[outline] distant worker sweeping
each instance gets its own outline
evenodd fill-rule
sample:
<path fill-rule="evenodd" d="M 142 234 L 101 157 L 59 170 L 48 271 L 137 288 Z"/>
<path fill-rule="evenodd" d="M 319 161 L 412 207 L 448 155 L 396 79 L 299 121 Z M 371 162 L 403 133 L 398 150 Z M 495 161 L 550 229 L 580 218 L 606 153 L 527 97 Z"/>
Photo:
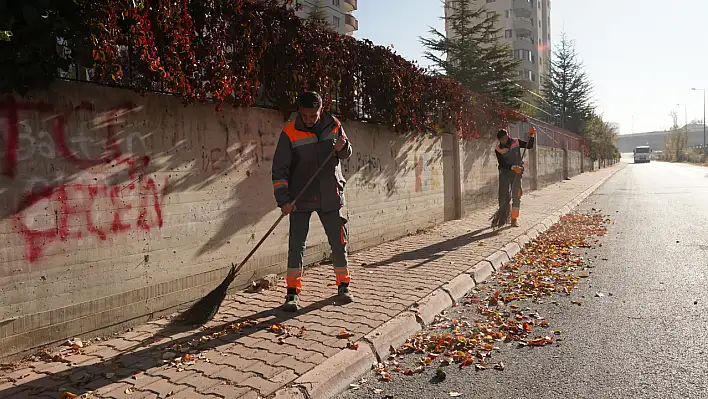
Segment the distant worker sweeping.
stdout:
<path fill-rule="evenodd" d="M 529 138 L 528 142 L 520 139 L 510 138 L 508 132 L 504 129 L 499 130 L 497 134 L 498 143 L 495 149 L 496 156 L 498 161 L 499 177 L 499 190 L 498 192 L 499 208 L 492 218 L 492 227 L 501 227 L 510 221 L 512 227 L 518 227 L 518 219 L 520 215 L 520 202 L 522 194 L 522 178 L 524 170 L 523 161 L 526 150 L 533 148 L 535 137 L 535 130 L 532 126 L 529 130 Z M 520 148 L 524 148 L 523 154 Z M 510 208 L 509 204 L 510 200 L 512 203 Z"/>
<path fill-rule="evenodd" d="M 347 220 L 340 215 L 344 200 L 345 180 L 341 171 L 340 161 L 352 156 L 352 147 L 339 120 L 323 110 L 322 96 L 314 92 L 303 92 L 298 99 L 299 111 L 296 120 L 287 124 L 282 131 L 273 157 L 272 176 L 275 198 L 284 215 L 290 215 L 288 262 L 286 281 L 287 293 L 282 310 L 290 312 L 299 311 L 299 296 L 302 288 L 303 258 L 312 213 L 317 212 L 326 234 L 332 253 L 332 258 L 340 302 L 347 303 L 354 300 L 349 288 L 351 276 L 348 269 L 347 250 L 348 235 Z"/>

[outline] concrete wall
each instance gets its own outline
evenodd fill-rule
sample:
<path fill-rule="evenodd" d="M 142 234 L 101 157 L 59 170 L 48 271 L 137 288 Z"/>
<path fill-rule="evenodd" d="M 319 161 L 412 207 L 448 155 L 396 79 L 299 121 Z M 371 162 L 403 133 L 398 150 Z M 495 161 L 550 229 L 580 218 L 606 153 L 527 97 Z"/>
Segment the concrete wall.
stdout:
<path fill-rule="evenodd" d="M 538 188 L 542 188 L 546 186 L 563 180 L 564 178 L 563 170 L 564 164 L 564 151 L 560 149 L 542 147 L 538 147 L 537 151 L 538 163 Z"/>
<path fill-rule="evenodd" d="M 579 151 L 568 151 L 569 167 L 569 177 L 577 176 L 582 173 L 583 169 L 583 154 Z"/>
<path fill-rule="evenodd" d="M 278 217 L 270 175 L 273 149 L 288 116 L 274 110 L 225 108 L 220 114 L 210 105 L 183 106 L 176 98 L 159 95 L 139 96 L 131 92 L 85 84 L 60 83 L 47 92 L 0 102 L 0 346 L 0 357 L 76 336 L 91 336 L 135 325 L 201 297 L 220 282 L 231 262 L 240 262 Z M 351 251 L 371 246 L 459 217 L 497 201 L 498 174 L 493 139 L 462 142 L 450 133 L 438 138 L 395 135 L 382 126 L 345 121 L 345 129 L 354 147 L 354 155 L 341 166 L 347 179 L 345 217 L 349 218 Z M 580 161 L 577 154 L 542 147 L 527 155 L 524 186 L 527 190 L 562 180 L 565 174 L 576 175 Z M 261 275 L 285 272 L 288 222 L 284 221 L 242 270 L 232 288 L 240 288 Z M 314 215 L 304 262 L 311 263 L 327 258 L 330 252 L 318 219 Z"/>
<path fill-rule="evenodd" d="M 219 284 L 230 262 L 239 262 L 278 217 L 270 181 L 271 157 L 285 119 L 282 113 L 270 110 L 225 108 L 220 114 L 210 105 L 183 106 L 177 99 L 159 95 L 139 96 L 131 92 L 90 85 L 61 83 L 48 92 L 0 103 L 0 210 L 0 356 L 71 337 L 123 328 L 198 298 Z M 414 138 L 397 136 L 376 125 L 348 122 L 344 126 L 354 146 L 354 156 L 342 165 L 349 182 L 345 190 L 353 251 L 440 223 L 445 215 L 441 138 Z M 241 287 L 262 274 L 285 272 L 288 221 L 283 222 L 240 274 L 233 287 Z M 318 217 L 314 217 L 305 261 L 320 261 L 329 251 Z"/>

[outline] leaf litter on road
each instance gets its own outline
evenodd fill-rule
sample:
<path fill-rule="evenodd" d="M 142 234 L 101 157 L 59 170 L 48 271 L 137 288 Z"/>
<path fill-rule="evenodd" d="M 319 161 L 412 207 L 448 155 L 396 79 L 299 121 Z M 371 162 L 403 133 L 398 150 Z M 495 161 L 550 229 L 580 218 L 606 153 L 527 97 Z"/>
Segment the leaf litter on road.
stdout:
<path fill-rule="evenodd" d="M 480 285 L 462 300 L 459 305 L 463 308 L 476 310 L 474 320 L 466 319 L 458 308 L 436 316 L 433 322 L 423 331 L 410 338 L 399 348 L 391 348 L 389 358 L 373 367 L 381 381 L 392 381 L 394 374 L 412 375 L 421 374 L 431 367 L 435 367 L 437 377 L 445 376 L 444 367 L 454 364 L 461 369 L 471 367 L 478 372 L 490 369 L 503 371 L 506 367 L 502 361 L 492 362 L 493 353 L 500 351 L 499 345 L 517 342 L 520 347 L 533 348 L 556 344 L 560 330 L 547 330 L 552 324 L 528 306 L 537 303 L 543 303 L 544 299 L 560 294 L 567 296 L 576 289 L 581 279 L 589 279 L 590 273 L 586 271 L 587 261 L 578 253 L 580 249 L 597 247 L 599 238 L 605 236 L 610 220 L 596 210 L 584 213 L 576 213 L 563 216 L 558 223 L 527 245 L 507 264 L 501 272 L 490 278 L 489 283 Z M 583 302 L 571 301 L 579 305 Z"/>

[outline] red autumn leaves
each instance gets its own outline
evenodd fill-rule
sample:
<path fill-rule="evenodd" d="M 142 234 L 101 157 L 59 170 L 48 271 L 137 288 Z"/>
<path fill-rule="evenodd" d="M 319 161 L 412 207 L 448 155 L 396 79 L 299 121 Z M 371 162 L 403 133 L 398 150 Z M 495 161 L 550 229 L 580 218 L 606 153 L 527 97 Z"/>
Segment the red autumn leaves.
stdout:
<path fill-rule="evenodd" d="M 564 215 L 558 223 L 527 246 L 497 275 L 490 280 L 490 284 L 481 285 L 466 297 L 459 307 L 454 310 L 455 318 L 442 314 L 424 331 L 411 338 L 398 350 L 391 348 L 391 356 L 374 370 L 382 380 L 390 381 L 393 373 L 408 375 L 423 373 L 428 367 L 455 364 L 460 368 L 473 367 L 477 370 L 493 369 L 502 371 L 506 368 L 502 361 L 492 362 L 493 354 L 499 350 L 498 344 L 517 342 L 519 347 L 541 347 L 554 344 L 560 331 L 549 332 L 550 322 L 528 306 L 554 294 L 569 294 L 576 288 L 580 278 L 588 276 L 581 272 L 585 266 L 584 259 L 573 249 L 590 247 L 597 244 L 597 238 L 606 235 L 605 225 L 610 221 L 595 211 L 583 214 Z M 402 365 L 410 355 L 420 356 L 410 368 Z M 475 312 L 474 320 L 465 319 L 465 312 Z"/>

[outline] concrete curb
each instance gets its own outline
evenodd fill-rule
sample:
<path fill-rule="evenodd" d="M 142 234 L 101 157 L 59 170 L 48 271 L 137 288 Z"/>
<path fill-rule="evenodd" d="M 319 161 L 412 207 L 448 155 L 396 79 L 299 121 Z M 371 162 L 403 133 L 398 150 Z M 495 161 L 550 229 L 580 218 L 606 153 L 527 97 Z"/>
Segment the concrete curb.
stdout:
<path fill-rule="evenodd" d="M 501 249 L 434 291 L 418 302 L 413 304 L 409 310 L 401 313 L 377 328 L 360 340 L 358 350 L 344 349 L 300 377 L 290 386 L 282 388 L 273 395 L 276 399 L 308 399 L 331 398 L 342 392 L 350 383 L 370 369 L 372 364 L 387 357 L 391 346 L 398 347 L 409 337 L 422 330 L 423 326 L 431 323 L 436 315 L 450 307 L 477 285 L 487 280 L 523 248 L 525 244 L 533 240 L 560 220 L 563 215 L 569 213 L 610 178 L 625 167 L 623 165 L 577 196 L 556 212 L 514 239 Z M 413 311 L 421 316 L 419 321 Z"/>
<path fill-rule="evenodd" d="M 457 302 L 473 289 L 474 289 L 476 285 L 475 281 L 471 275 L 464 273 L 459 275 L 446 284 L 441 287 L 444 291 L 446 291 L 455 303 Z"/>
<path fill-rule="evenodd" d="M 494 270 L 492 264 L 488 261 L 485 260 L 480 262 L 471 268 L 466 271 L 465 273 L 471 276 L 474 280 L 477 285 L 485 281 L 494 274 Z"/>
<path fill-rule="evenodd" d="M 492 266 L 495 271 L 500 270 L 504 264 L 510 260 L 510 258 L 507 253 L 502 250 L 499 250 L 488 257 L 484 259 L 489 262 Z"/>
<path fill-rule="evenodd" d="M 517 243 L 515 238 L 515 241 L 513 241 L 505 245 L 502 249 L 507 255 L 510 261 L 511 260 L 512 260 L 516 254 L 518 254 L 521 250 L 521 246 Z"/>
<path fill-rule="evenodd" d="M 392 319 L 386 322 L 365 336 L 364 340 L 370 344 L 378 361 L 385 359 L 388 356 L 390 347 L 398 348 L 411 336 L 420 330 L 421 326 L 412 312 L 405 312 L 396 316 Z"/>
<path fill-rule="evenodd" d="M 358 350 L 344 349 L 300 377 L 294 381 L 293 385 L 301 390 L 305 390 L 307 398 L 330 398 L 336 395 L 349 386 L 350 382 L 370 369 L 377 360 L 370 346 L 366 344 L 360 344 Z M 276 392 L 275 396 L 289 397 L 284 395 L 283 391 L 287 392 L 287 387 Z"/>
<path fill-rule="evenodd" d="M 452 306 L 453 304 L 452 298 L 442 288 L 438 288 L 430 294 L 418 302 L 413 304 L 412 310 L 417 312 L 422 320 L 422 324 L 426 325 L 430 324 L 434 320 L 435 316 L 444 310 Z"/>

